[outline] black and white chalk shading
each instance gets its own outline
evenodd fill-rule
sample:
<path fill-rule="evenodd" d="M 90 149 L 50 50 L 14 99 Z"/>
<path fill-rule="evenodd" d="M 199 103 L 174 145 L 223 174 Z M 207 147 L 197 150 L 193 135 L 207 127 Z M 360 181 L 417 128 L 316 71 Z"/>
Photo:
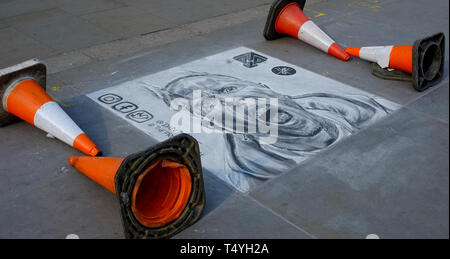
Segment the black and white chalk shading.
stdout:
<path fill-rule="evenodd" d="M 201 132 L 191 134 L 199 141 L 202 154 L 202 163 L 204 168 L 241 192 L 247 192 L 259 183 L 277 176 L 293 168 L 304 160 L 337 143 L 342 139 L 375 122 L 397 109 L 398 105 L 392 102 L 261 53 L 241 47 L 147 76 L 89 94 L 88 96 L 101 105 L 156 139 L 163 140 L 178 133 L 170 125 L 170 119 L 177 111 L 171 109 L 171 103 L 181 98 L 186 100 L 193 106 L 188 109 L 192 117 L 191 126 L 198 121 L 216 130 L 212 133 Z M 264 132 L 248 132 L 248 126 L 254 117 L 258 123 L 270 122 L 271 107 L 267 106 L 264 115 L 252 114 L 257 108 L 257 99 L 278 99 L 276 120 L 277 136 L 275 143 L 262 144 L 260 139 L 268 134 Z M 109 95 L 136 105 L 136 110 L 153 115 L 145 123 L 129 120 L 130 116 L 117 109 L 117 104 L 110 105 L 100 97 Z M 243 66 L 241 62 L 232 58 L 249 52 L 266 57 L 266 60 L 251 68 Z M 224 123 L 212 123 L 210 118 L 218 116 L 216 106 L 220 106 L 221 122 L 225 117 L 234 119 L 234 126 L 228 126 Z M 275 67 L 288 67 L 294 69 L 297 73 L 287 76 L 281 76 L 271 71 Z M 193 101 L 194 91 L 201 94 L 201 102 Z M 234 99 L 232 108 L 226 105 L 226 100 Z M 237 112 L 239 105 L 245 105 L 241 108 L 242 113 Z M 238 126 L 244 131 L 237 131 Z M 256 102 L 245 102 L 252 99 Z"/>

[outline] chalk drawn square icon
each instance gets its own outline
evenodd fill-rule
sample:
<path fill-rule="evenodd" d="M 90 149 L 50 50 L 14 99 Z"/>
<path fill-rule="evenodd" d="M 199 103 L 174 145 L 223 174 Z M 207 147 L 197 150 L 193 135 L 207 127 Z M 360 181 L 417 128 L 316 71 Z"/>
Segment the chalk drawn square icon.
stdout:
<path fill-rule="evenodd" d="M 142 123 L 151 120 L 153 117 L 154 116 L 150 113 L 146 111 L 142 110 L 138 110 L 130 113 L 126 115 L 127 118 L 138 123 Z"/>
<path fill-rule="evenodd" d="M 106 104 L 113 104 L 122 101 L 123 98 L 115 94 L 109 93 L 107 94 L 105 94 L 99 97 L 98 98 L 99 101 Z"/>
<path fill-rule="evenodd" d="M 122 113 L 128 113 L 134 111 L 138 109 L 138 106 L 130 102 L 122 102 L 117 104 L 112 107 L 113 109 Z"/>
<path fill-rule="evenodd" d="M 252 52 L 247 52 L 249 53 L 246 53 L 233 57 L 233 59 L 243 63 L 244 66 L 248 68 L 252 68 L 258 66 L 258 64 L 266 61 L 267 59 L 267 57 L 265 57 L 256 53 Z"/>

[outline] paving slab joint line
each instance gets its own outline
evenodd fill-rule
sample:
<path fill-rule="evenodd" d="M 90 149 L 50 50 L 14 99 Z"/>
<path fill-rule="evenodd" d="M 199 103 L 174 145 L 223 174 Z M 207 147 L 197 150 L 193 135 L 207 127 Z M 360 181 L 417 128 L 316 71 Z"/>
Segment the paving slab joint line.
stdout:
<path fill-rule="evenodd" d="M 372 124 L 367 126 L 348 136 L 346 136 L 337 143 L 327 147 L 319 152 L 309 157 L 297 164 L 291 169 L 265 181 L 250 191 L 251 192 L 253 193 L 261 189 L 265 186 L 268 185 L 277 179 L 281 177 L 290 173 L 297 168 L 302 165 L 309 162 L 309 161 L 318 157 L 319 157 L 325 153 L 330 152 L 330 150 L 334 149 L 337 145 L 341 145 L 346 142 L 351 138 L 363 133 L 370 129 L 372 127 L 377 125 L 378 124 L 383 122 L 403 109 L 408 109 L 405 107 L 407 106 L 400 105 L 398 109 L 395 110 L 391 113 L 379 119 L 379 120 Z"/>
<path fill-rule="evenodd" d="M 419 114 L 422 115 L 427 118 L 435 121 L 438 122 L 442 123 L 448 126 L 449 124 L 449 122 L 439 118 L 433 116 L 422 111 L 417 110 L 411 107 L 406 106 L 402 107 L 406 109 L 406 110 L 414 112 Z"/>
<path fill-rule="evenodd" d="M 121 56 L 135 53 L 143 50 L 186 39 L 215 31 L 249 21 L 262 17 L 262 9 L 268 9 L 269 4 L 264 4 L 258 6 L 240 10 L 230 13 L 223 14 L 194 22 L 166 28 L 142 34 L 127 38 L 122 38 L 96 45 L 91 46 L 81 49 L 75 50 L 95 61 L 101 61 Z M 140 46 L 139 47 L 122 52 L 108 53 L 109 47 L 115 48 L 120 48 L 120 44 L 127 44 L 127 40 L 130 44 L 133 42 Z M 225 23 L 221 20 L 231 16 L 238 22 Z M 179 37 L 174 36 L 181 31 L 192 34 L 191 36 L 183 35 Z M 51 59 L 56 59 L 66 53 L 59 53 L 59 54 L 46 58 L 46 60 Z M 79 64 L 66 69 L 58 70 L 58 72 L 76 68 L 86 64 Z M 93 55 L 93 49 L 97 49 L 100 53 L 97 55 Z M 154 35 L 156 43 L 151 40 L 153 35 Z M 207 24 L 213 24 L 214 26 L 207 27 Z M 167 36 L 159 35 L 164 32 Z M 201 27 L 205 27 L 203 31 Z"/>
<path fill-rule="evenodd" d="M 175 27 L 180 27 L 185 26 L 191 24 L 198 23 L 203 21 L 210 20 L 227 16 L 235 14 L 241 14 L 248 11 L 256 11 L 263 8 L 267 9 L 267 13 L 269 9 L 271 5 L 271 4 L 264 3 L 259 5 L 247 8 L 240 9 L 227 13 L 223 13 L 211 16 L 207 18 L 202 19 L 193 21 L 186 24 L 181 24 Z"/>
<path fill-rule="evenodd" d="M 440 87 L 445 87 L 445 85 L 449 83 L 448 77 L 447 79 L 441 82 L 438 86 L 432 87 L 428 90 L 422 94 L 405 103 L 404 105 L 405 107 L 408 106 L 418 100 L 430 94 L 438 89 L 442 88 Z"/>
<path fill-rule="evenodd" d="M 246 196 L 250 199 L 252 200 L 264 209 L 268 210 L 270 212 L 281 219 L 281 220 L 294 227 L 295 228 L 308 236 L 313 239 L 318 239 L 318 238 L 310 233 L 303 229 L 299 226 L 293 223 L 287 219 L 282 216 L 278 213 L 269 207 L 268 207 L 250 195 L 247 194 Z"/>

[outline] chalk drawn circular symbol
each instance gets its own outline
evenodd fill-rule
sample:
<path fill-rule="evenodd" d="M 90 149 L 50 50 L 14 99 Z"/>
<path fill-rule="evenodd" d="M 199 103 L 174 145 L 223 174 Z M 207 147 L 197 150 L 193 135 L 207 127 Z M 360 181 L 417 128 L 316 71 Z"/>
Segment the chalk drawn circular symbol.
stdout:
<path fill-rule="evenodd" d="M 296 71 L 294 68 L 286 66 L 277 66 L 273 68 L 272 67 L 272 72 L 278 75 L 286 76 L 293 75 L 297 72 Z"/>
<path fill-rule="evenodd" d="M 122 100 L 122 97 L 119 96 L 115 94 L 109 93 L 107 94 L 105 94 L 99 97 L 98 98 L 99 101 L 106 104 L 111 104 L 116 103 Z"/>

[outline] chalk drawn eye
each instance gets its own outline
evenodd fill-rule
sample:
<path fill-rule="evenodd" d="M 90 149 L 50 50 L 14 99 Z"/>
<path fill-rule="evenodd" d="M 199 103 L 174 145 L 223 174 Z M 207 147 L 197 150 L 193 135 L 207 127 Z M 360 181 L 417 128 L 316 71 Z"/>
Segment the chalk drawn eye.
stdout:
<path fill-rule="evenodd" d="M 278 112 L 278 123 L 281 124 L 285 124 L 292 120 L 292 115 L 286 112 L 281 110 L 281 111 Z"/>

